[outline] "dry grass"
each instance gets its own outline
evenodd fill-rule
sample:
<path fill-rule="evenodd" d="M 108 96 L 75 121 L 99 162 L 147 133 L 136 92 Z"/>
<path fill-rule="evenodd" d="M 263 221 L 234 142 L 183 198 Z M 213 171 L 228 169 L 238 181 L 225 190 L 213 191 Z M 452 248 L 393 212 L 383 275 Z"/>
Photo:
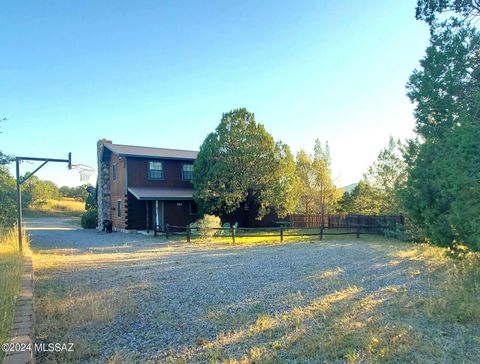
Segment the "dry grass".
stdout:
<path fill-rule="evenodd" d="M 406 362 L 455 362 L 474 363 L 480 352 L 480 307 L 478 303 L 480 296 L 480 254 L 469 253 L 460 258 L 451 257 L 446 250 L 425 245 L 417 246 L 405 244 L 405 248 L 391 254 L 392 261 L 402 265 L 411 262 L 421 263 L 423 270 L 414 269 L 414 276 L 420 275 L 428 281 L 428 289 L 420 294 L 409 292 L 402 287 L 388 286 L 377 292 L 367 293 L 357 286 L 351 286 L 331 294 L 314 299 L 287 312 L 271 314 L 256 312 L 256 321 L 250 316 L 241 323 L 235 322 L 236 330 L 223 330 L 215 340 L 206 344 L 202 360 L 212 363 L 280 363 L 292 361 L 305 362 L 389 363 Z M 344 270 L 338 268 L 333 270 L 320 272 L 310 279 L 333 279 Z M 219 328 L 228 324 L 228 316 L 218 323 L 219 312 L 211 318 L 217 320 Z M 437 336 L 441 333 L 452 338 L 448 346 Z M 405 274 L 410 275 L 410 271 L 406 270 Z"/>
<path fill-rule="evenodd" d="M 81 201 L 76 200 L 72 198 L 63 198 L 59 200 L 50 199 L 38 200 L 31 204 L 25 212 L 25 216 L 30 217 L 45 217 L 68 216 L 78 216 L 85 212 L 85 203 Z"/>
<path fill-rule="evenodd" d="M 34 266 L 36 273 L 35 300 L 36 328 L 36 342 L 74 342 L 75 351 L 66 353 L 49 353 L 37 354 L 37 361 L 52 363 L 76 363 L 80 361 L 94 362 L 101 354 L 102 348 L 100 343 L 91 341 L 86 337 L 79 337 L 75 334 L 80 328 L 93 327 L 97 330 L 105 330 L 109 323 L 119 315 L 127 316 L 134 314 L 135 306 L 133 298 L 133 292 L 138 289 L 147 290 L 148 286 L 143 284 L 124 282 L 124 284 L 106 289 L 95 288 L 95 282 L 63 280 L 64 276 L 68 276 L 67 272 L 92 267 L 98 268 L 109 264 L 122 262 L 135 264 L 135 262 L 153 256 L 151 252 L 132 254 L 128 252 L 129 246 L 115 248 L 113 253 L 87 252 L 80 253 L 74 249 L 70 250 L 37 251 L 34 255 Z M 128 353 L 118 352 L 110 359 L 108 363 L 129 363 Z M 115 275 L 115 271 L 108 270 L 108 275 L 101 278 L 111 279 Z"/>
<path fill-rule="evenodd" d="M 8 230 L 0 229 L 0 343 L 6 342 L 8 338 L 11 325 L 13 321 L 14 315 L 16 297 L 20 284 L 20 279 L 22 270 L 23 258 L 18 249 L 18 235 L 15 229 Z M 24 252 L 29 255 L 29 248 L 28 239 L 26 236 L 24 243 Z M 4 353 L 0 350 L 0 362 L 2 362 Z"/>

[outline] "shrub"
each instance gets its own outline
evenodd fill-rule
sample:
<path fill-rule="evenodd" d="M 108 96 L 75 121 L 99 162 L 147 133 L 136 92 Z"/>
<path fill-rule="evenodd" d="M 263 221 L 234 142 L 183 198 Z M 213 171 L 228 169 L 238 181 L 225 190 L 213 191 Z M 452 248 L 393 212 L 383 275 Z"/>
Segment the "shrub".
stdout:
<path fill-rule="evenodd" d="M 219 217 L 214 215 L 210 215 L 206 214 L 200 219 L 195 222 L 194 225 L 199 231 L 201 239 L 205 239 L 209 240 L 215 235 L 216 231 L 214 228 L 219 228 L 221 225 L 221 221 Z"/>
<path fill-rule="evenodd" d="M 10 175 L 7 168 L 4 166 L 0 166 L 0 227 L 12 227 L 16 220 L 16 200 L 15 181 Z"/>
<path fill-rule="evenodd" d="M 98 225 L 98 220 L 97 209 L 91 209 L 84 212 L 81 216 L 81 226 L 84 228 L 89 229 L 96 228 Z"/>
<path fill-rule="evenodd" d="M 85 210 L 95 209 L 97 208 L 97 204 L 95 199 L 89 194 L 86 199 L 85 202 Z"/>

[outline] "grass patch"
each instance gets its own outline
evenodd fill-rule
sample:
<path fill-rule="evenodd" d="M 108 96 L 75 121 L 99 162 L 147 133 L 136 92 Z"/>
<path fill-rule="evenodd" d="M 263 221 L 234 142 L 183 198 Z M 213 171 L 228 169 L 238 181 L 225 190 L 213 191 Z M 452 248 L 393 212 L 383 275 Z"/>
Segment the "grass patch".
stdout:
<path fill-rule="evenodd" d="M 110 288 L 99 289 L 95 281 L 73 278 L 69 273 L 73 271 L 94 268 L 105 267 L 114 262 L 134 263 L 149 257 L 151 253 L 122 252 L 127 248 L 123 247 L 110 247 L 114 253 L 103 253 L 99 251 L 92 251 L 81 253 L 75 250 L 64 250 L 60 253 L 55 250 L 34 252 L 35 288 L 36 341 L 45 343 L 58 342 L 73 342 L 75 351 L 71 352 L 65 352 L 37 353 L 37 362 L 57 363 L 102 362 L 99 358 L 102 354 L 102 347 L 109 344 L 100 340 L 92 341 L 88 334 L 84 335 L 78 332 L 92 330 L 109 330 L 108 326 L 117 316 L 130 317 L 137 315 L 134 299 L 135 292 L 148 289 L 147 284 L 122 281 L 122 285 L 115 285 Z M 114 353 L 108 363 L 123 363 L 136 362 L 128 360 L 129 354 L 124 352 Z M 117 270 L 108 270 L 102 278 L 110 279 L 117 274 Z M 125 325 L 124 330 L 130 329 Z"/>
<path fill-rule="evenodd" d="M 232 237 L 230 231 L 224 231 L 218 232 L 211 238 L 207 240 L 201 237 L 198 232 L 192 232 L 191 239 L 191 243 L 202 244 L 206 242 L 210 243 L 227 244 L 225 245 L 247 247 L 259 245 L 266 245 L 305 242 L 320 242 L 320 235 L 309 235 L 318 233 L 318 229 L 305 229 L 285 230 L 282 243 L 279 231 L 247 231 L 239 228 L 235 235 L 235 243 L 233 243 Z M 388 239 L 381 235 L 367 234 L 361 233 L 358 239 L 354 229 L 347 230 L 345 229 L 325 229 L 325 233 L 322 238 L 322 241 L 335 241 L 356 240 L 372 242 L 399 241 L 392 239 Z M 186 232 L 174 233 L 169 236 L 169 240 L 177 242 L 186 242 Z M 255 236 L 246 236 L 248 235 L 257 235 Z M 294 235 L 289 237 L 288 234 Z"/>
<path fill-rule="evenodd" d="M 44 199 L 33 202 L 25 211 L 25 217 L 48 217 L 71 216 L 78 216 L 85 212 L 85 204 L 83 201 L 79 201 L 72 198 L 63 198 L 59 200 L 49 199 Z"/>
<path fill-rule="evenodd" d="M 19 253 L 18 246 L 18 236 L 15 229 L 6 230 L 0 228 L 0 343 L 7 342 L 14 316 L 16 296 L 19 289 L 23 263 L 23 256 Z M 28 239 L 24 238 L 24 252 L 29 252 Z M 3 360 L 4 352 L 0 350 L 0 363 Z"/>
<path fill-rule="evenodd" d="M 435 285 L 438 287 L 438 292 L 430 297 L 425 303 L 426 311 L 429 317 L 435 320 L 447 323 L 455 322 L 480 324 L 480 253 L 467 253 L 466 255 L 456 259 L 452 257 L 446 266 L 446 271 L 442 276 L 443 280 L 436 279 Z M 478 338 L 480 344 L 480 335 Z"/>

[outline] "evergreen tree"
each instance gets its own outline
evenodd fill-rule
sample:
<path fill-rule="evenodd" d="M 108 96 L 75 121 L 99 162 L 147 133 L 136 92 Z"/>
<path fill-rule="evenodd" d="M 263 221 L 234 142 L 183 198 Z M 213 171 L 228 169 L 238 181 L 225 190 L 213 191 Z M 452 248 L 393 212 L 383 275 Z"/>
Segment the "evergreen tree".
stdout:
<path fill-rule="evenodd" d="M 254 219 L 260 219 L 268 213 L 274 211 L 281 217 L 293 211 L 297 203 L 298 179 L 295 173 L 295 162 L 288 146 L 280 142 L 276 143 L 273 138 L 265 129 L 263 125 L 256 122 L 254 114 L 243 108 L 223 114 L 221 121 L 214 132 L 209 134 L 201 146 L 198 156 L 194 164 L 193 177 L 192 181 L 195 188 L 195 199 L 202 211 L 211 214 L 220 214 L 237 213 L 241 218 L 240 224 L 247 225 Z"/>

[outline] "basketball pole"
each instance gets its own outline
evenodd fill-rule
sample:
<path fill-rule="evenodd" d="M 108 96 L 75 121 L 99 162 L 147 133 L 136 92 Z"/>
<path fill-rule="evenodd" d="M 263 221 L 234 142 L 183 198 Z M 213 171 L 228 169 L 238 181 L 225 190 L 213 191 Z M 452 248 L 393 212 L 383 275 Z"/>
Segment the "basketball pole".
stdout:
<path fill-rule="evenodd" d="M 68 154 L 68 159 L 41 158 L 37 157 L 22 157 L 18 156 L 15 158 L 16 166 L 16 170 L 17 208 L 17 218 L 18 236 L 19 252 L 22 253 L 23 247 L 23 225 L 22 214 L 21 191 L 21 185 L 24 183 L 39 170 L 49 162 L 55 162 L 68 163 L 68 169 L 72 169 L 71 155 L 71 151 Z M 21 178 L 20 173 L 20 162 L 24 160 L 29 161 L 42 161 L 43 163 L 32 172 L 27 175 L 23 178 Z"/>

